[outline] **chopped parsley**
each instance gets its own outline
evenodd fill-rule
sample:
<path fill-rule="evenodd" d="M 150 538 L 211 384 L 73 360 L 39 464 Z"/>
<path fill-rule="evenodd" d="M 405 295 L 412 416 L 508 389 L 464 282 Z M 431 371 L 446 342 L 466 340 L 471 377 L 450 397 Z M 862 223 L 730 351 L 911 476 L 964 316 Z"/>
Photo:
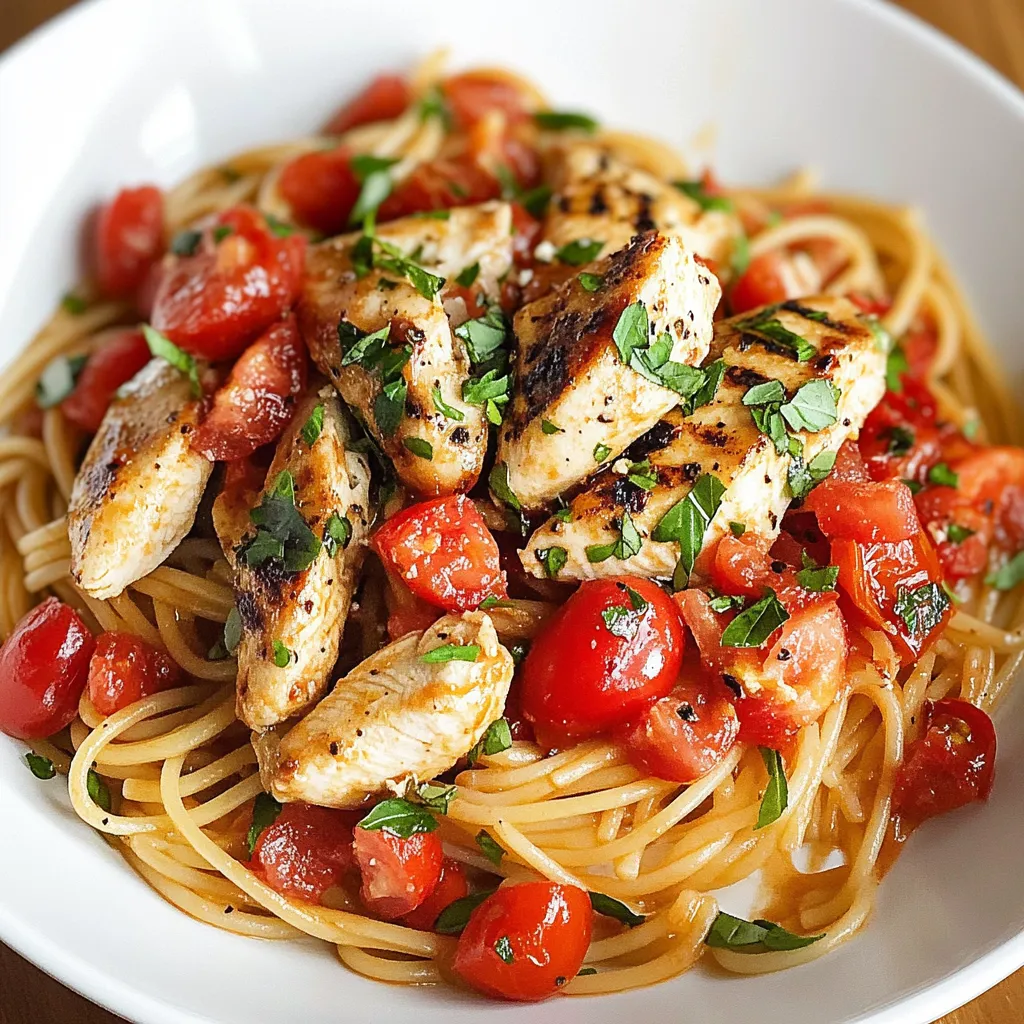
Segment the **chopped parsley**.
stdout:
<path fill-rule="evenodd" d="M 505 375 L 498 377 L 498 369 L 490 369 L 482 377 L 469 379 L 463 382 L 462 394 L 463 400 L 469 404 L 483 406 L 487 420 L 496 425 L 500 425 L 504 409 L 510 398 L 510 377 Z"/>
<path fill-rule="evenodd" d="M 297 660 L 297 655 L 278 639 L 274 639 L 272 646 L 272 659 L 275 666 L 279 668 L 285 668 L 291 663 L 293 659 Z"/>
<path fill-rule="evenodd" d="M 464 420 L 464 413 L 460 410 L 450 405 L 444 400 L 439 385 L 432 388 L 432 397 L 435 407 L 440 414 L 449 420 L 460 422 Z"/>
<path fill-rule="evenodd" d="M 929 482 L 935 485 L 957 488 L 959 483 L 958 475 L 944 462 L 940 462 L 934 466 L 929 470 L 928 477 Z"/>
<path fill-rule="evenodd" d="M 308 418 L 301 429 L 301 435 L 303 439 L 308 446 L 312 446 L 320 436 L 323 427 L 325 408 L 323 404 L 317 404 L 311 412 Z"/>
<path fill-rule="evenodd" d="M 507 319 L 499 306 L 495 305 L 489 308 L 484 316 L 465 322 L 455 329 L 455 334 L 465 342 L 468 353 L 473 364 L 478 365 L 494 357 L 496 353 L 504 348 L 509 334 Z"/>
<path fill-rule="evenodd" d="M 604 276 L 588 272 L 581 272 L 578 276 L 578 280 L 582 288 L 588 292 L 593 293 L 599 290 L 604 284 Z"/>
<path fill-rule="evenodd" d="M 604 461 L 611 453 L 611 448 L 602 443 L 598 443 L 593 450 L 593 457 L 595 462 L 600 463 Z"/>
<path fill-rule="evenodd" d="M 322 543 L 329 557 L 334 557 L 338 551 L 347 548 L 352 536 L 352 525 L 347 516 L 339 516 L 336 512 L 332 512 L 326 524 Z"/>
<path fill-rule="evenodd" d="M 249 512 L 250 519 L 257 528 L 256 535 L 240 549 L 239 555 L 250 568 L 257 568 L 269 562 L 279 563 L 286 572 L 299 572 L 308 568 L 320 552 L 321 542 L 313 533 L 295 506 L 295 488 L 293 475 L 286 470 L 279 474 L 270 490 L 264 494 L 260 505 Z"/>
<path fill-rule="evenodd" d="M 449 643 L 433 649 L 420 656 L 421 661 L 432 664 L 458 661 L 475 662 L 480 654 L 480 646 L 475 644 L 460 645 Z"/>
<path fill-rule="evenodd" d="M 564 430 L 549 420 L 542 419 L 541 426 L 542 432 L 546 435 L 552 435 L 564 432 Z"/>

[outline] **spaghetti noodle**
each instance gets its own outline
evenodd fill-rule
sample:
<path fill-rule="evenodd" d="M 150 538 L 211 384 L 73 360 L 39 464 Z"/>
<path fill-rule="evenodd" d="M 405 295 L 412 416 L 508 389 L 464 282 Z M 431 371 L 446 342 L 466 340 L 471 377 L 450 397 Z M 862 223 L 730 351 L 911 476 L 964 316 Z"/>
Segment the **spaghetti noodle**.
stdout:
<path fill-rule="evenodd" d="M 516 882 L 541 878 L 606 894 L 646 917 L 637 927 L 599 926 L 580 974 L 561 989 L 570 996 L 619 991 L 669 979 L 695 964 L 720 910 L 713 892 L 760 872 L 771 905 L 764 913 L 794 932 L 823 936 L 809 945 L 752 956 L 728 947 L 710 950 L 721 967 L 741 974 L 779 970 L 823 955 L 856 934 L 867 921 L 884 868 L 896 774 L 929 702 L 957 696 L 987 711 L 1003 697 L 1024 657 L 1024 609 L 1019 592 L 995 590 L 979 576 L 960 584 L 955 612 L 941 638 L 916 663 L 904 669 L 886 633 L 863 626 L 851 647 L 846 688 L 818 722 L 801 729 L 788 764 L 788 803 L 774 822 L 757 828 L 767 776 L 758 748 L 738 743 L 707 775 L 686 786 L 640 771 L 619 744 L 597 737 L 552 754 L 525 739 L 458 772 L 456 798 L 439 824 L 447 853 L 471 872 Z M 261 784 L 249 735 L 234 717 L 235 660 L 206 655 L 234 607 L 231 570 L 214 540 L 190 536 L 162 566 L 109 601 L 90 598 L 71 582 L 66 511 L 83 439 L 56 407 L 34 415 L 36 381 L 54 357 L 90 353 L 98 331 L 132 320 L 129 304 L 100 300 L 83 287 L 84 312 L 57 311 L 0 380 L 0 493 L 0 635 L 6 638 L 31 607 L 50 593 L 79 611 L 91 630 L 127 632 L 163 648 L 188 678 L 184 685 L 144 698 L 104 718 L 84 694 L 70 728 L 31 747 L 67 776 L 72 805 L 164 898 L 201 921 L 239 934 L 273 940 L 311 935 L 335 945 L 346 967 L 382 981 L 432 985 L 450 977 L 455 938 L 372 919 L 348 891 L 333 890 L 331 907 L 281 895 L 250 868 L 243 840 Z M 892 296 L 881 322 L 896 339 L 927 325 L 936 341 L 926 380 L 944 419 L 990 443 L 1020 440 L 1019 414 L 994 357 L 915 210 L 820 192 L 803 173 L 774 189 L 722 189 L 749 228 L 750 259 L 787 251 L 798 273 L 821 276 L 807 252 L 825 244 L 840 255 L 838 270 L 820 284 L 824 293 Z M 249 201 L 283 220 L 291 216 L 278 191 L 281 168 L 296 157 L 334 145 L 392 160 L 396 180 L 446 152 L 450 139 L 440 118 L 424 119 L 416 102 L 395 119 L 355 127 L 339 139 L 317 137 L 246 151 L 225 166 L 202 169 L 165 196 L 166 234 L 171 235 L 214 213 Z M 551 591 L 538 582 L 539 599 L 509 601 L 490 612 L 500 638 L 508 644 L 531 639 L 555 609 Z M 681 160 L 660 144 L 620 133 L 599 133 L 593 138 L 630 163 L 670 180 L 686 173 Z M 345 642 L 362 657 L 376 649 L 383 632 L 383 582 L 371 573 Z M 412 82 L 419 98 L 436 89 L 441 70 L 430 64 Z M 544 103 L 533 87 L 501 72 L 497 80 L 519 87 L 535 107 Z M 480 850 L 481 830 L 506 852 L 497 865 Z M 97 778 L 112 796 L 106 809 L 97 802 Z M 502 132 L 501 115 L 475 130 Z"/>

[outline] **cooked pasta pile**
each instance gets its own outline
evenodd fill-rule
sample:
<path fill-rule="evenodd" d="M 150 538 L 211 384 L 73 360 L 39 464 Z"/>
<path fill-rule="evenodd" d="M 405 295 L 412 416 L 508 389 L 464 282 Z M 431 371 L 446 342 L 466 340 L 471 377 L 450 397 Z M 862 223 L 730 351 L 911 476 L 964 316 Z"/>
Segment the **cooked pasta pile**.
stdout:
<path fill-rule="evenodd" d="M 788 772 L 789 805 L 774 824 L 755 830 L 767 772 L 757 748 L 739 745 L 706 777 L 686 786 L 643 775 L 610 740 L 587 740 L 551 756 L 522 740 L 457 775 L 458 795 L 440 824 L 446 852 L 469 867 L 519 881 L 540 877 L 606 893 L 648 916 L 637 928 L 598 930 L 585 962 L 599 970 L 571 979 L 563 991 L 575 995 L 625 990 L 671 978 L 697 962 L 719 907 L 713 892 L 761 872 L 767 915 L 793 931 L 825 937 L 805 948 L 748 956 L 724 948 L 709 951 L 723 968 L 740 973 L 770 972 L 824 955 L 856 933 L 871 915 L 881 877 L 895 771 L 926 700 L 957 696 L 989 710 L 1002 698 L 1024 658 L 1022 597 L 977 584 L 964 591 L 944 634 L 916 664 L 904 670 L 885 633 L 866 630 L 850 654 L 847 690 L 819 722 L 801 730 Z M 435 983 L 444 977 L 455 939 L 367 918 L 355 898 L 338 893 L 331 908 L 284 897 L 263 882 L 248 867 L 243 840 L 261 784 L 248 732 L 235 718 L 235 660 L 207 656 L 234 604 L 231 571 L 215 540 L 188 538 L 165 564 L 112 600 L 96 601 L 71 584 L 65 514 L 83 439 L 53 407 L 33 426 L 34 388 L 43 368 L 57 355 L 87 353 L 94 333 L 131 317 L 127 305 L 93 300 L 82 313 L 59 308 L 0 381 L 0 487 L 2 491 L 0 633 L 6 638 L 22 615 L 49 593 L 79 610 L 93 631 L 128 631 L 164 648 L 187 676 L 186 685 L 142 699 L 105 720 L 83 696 L 77 720 L 62 735 L 31 745 L 67 776 L 72 806 L 166 899 L 199 920 L 240 934 L 278 940 L 311 935 L 336 945 L 343 964 L 365 976 L 404 983 Z M 894 299 L 883 324 L 897 339 L 923 317 L 934 323 L 939 345 L 929 382 L 944 417 L 961 427 L 978 419 L 982 441 L 1018 441 L 1018 414 L 1002 373 L 915 210 L 817 191 L 810 175 L 800 174 L 776 189 L 725 189 L 735 205 L 771 208 L 807 201 L 807 211 L 768 225 L 749 239 L 751 256 L 810 239 L 830 239 L 846 253 L 845 269 L 827 286 L 830 293 L 888 294 Z M 202 169 L 166 195 L 167 236 L 210 213 L 251 201 L 274 214 L 276 174 L 284 161 L 338 140 L 311 138 L 239 153 L 227 165 Z M 354 151 L 397 158 L 396 178 L 441 152 L 445 134 L 438 119 L 422 120 L 413 109 L 393 121 L 356 128 L 342 140 Z M 385 618 L 383 574 L 371 567 L 345 633 L 345 648 L 362 656 L 377 649 Z M 657 142 L 605 131 L 597 139 L 665 180 L 680 177 L 683 161 Z M 536 601 L 514 600 L 490 613 L 504 641 L 529 640 L 552 607 L 542 583 Z M 496 868 L 473 838 L 483 829 L 508 853 Z M 95 802 L 93 767 L 113 796 L 111 811 Z M 433 63 L 421 71 L 414 88 L 423 92 L 439 74 Z"/>

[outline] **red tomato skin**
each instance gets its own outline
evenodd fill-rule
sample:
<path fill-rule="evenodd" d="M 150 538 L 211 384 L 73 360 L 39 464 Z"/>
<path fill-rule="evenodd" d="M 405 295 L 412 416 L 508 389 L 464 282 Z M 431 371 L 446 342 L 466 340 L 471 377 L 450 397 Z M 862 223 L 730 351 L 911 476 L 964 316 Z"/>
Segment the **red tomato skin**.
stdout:
<path fill-rule="evenodd" d="M 893 815 L 910 828 L 915 827 L 927 818 L 953 810 L 973 802 L 987 800 L 993 784 L 996 752 L 996 735 L 991 719 L 984 711 L 963 700 L 948 699 L 935 702 L 926 702 L 924 727 L 920 737 L 909 744 L 895 780 L 893 796 Z"/>
<path fill-rule="evenodd" d="M 361 188 L 360 183 L 351 167 L 351 153 L 340 148 L 330 151 L 320 151 L 304 154 L 289 162 L 282 170 L 278 183 L 279 192 L 289 205 L 296 220 L 300 223 L 326 235 L 334 235 L 345 229 Z"/>
<path fill-rule="evenodd" d="M 415 596 L 448 611 L 474 610 L 488 596 L 507 597 L 506 575 L 501 570 L 498 546 L 473 502 L 463 494 L 430 500 L 411 506 L 394 515 L 381 526 L 373 540 L 373 545 L 387 569 L 405 583 Z"/>
<path fill-rule="evenodd" d="M 640 769 L 662 779 L 684 783 L 694 782 L 713 769 L 731 749 L 739 734 L 739 719 L 725 686 L 712 678 L 687 680 L 678 684 L 668 696 L 660 699 L 632 723 L 617 731 L 616 738 L 625 747 L 632 762 Z"/>
<path fill-rule="evenodd" d="M 443 858 L 440 876 L 434 889 L 417 908 L 400 918 L 400 922 L 406 926 L 425 931 L 433 931 L 438 916 L 450 904 L 468 895 L 469 889 L 464 867 L 457 861 L 447 856 Z"/>
<path fill-rule="evenodd" d="M 358 814 L 301 803 L 289 803 L 284 805 L 277 819 L 259 835 L 251 859 L 252 869 L 271 887 L 282 894 L 317 903 L 328 889 L 339 884 L 353 867 L 353 826 Z"/>
<path fill-rule="evenodd" d="M 354 854 L 362 875 L 360 898 L 369 911 L 386 920 L 396 920 L 414 911 L 434 892 L 440 881 L 444 859 L 442 844 L 436 833 L 420 833 L 404 838 L 386 829 L 369 831 L 361 828 L 355 828 Z"/>
<path fill-rule="evenodd" d="M 176 257 L 165 269 L 154 303 L 151 325 L 189 353 L 215 361 L 235 358 L 255 338 L 283 314 L 299 296 L 304 270 L 305 239 L 297 233 L 281 239 L 270 235 L 260 214 L 247 207 L 238 207 L 218 215 L 218 225 L 232 228 L 232 233 L 215 245 L 209 235 L 194 256 Z"/>
<path fill-rule="evenodd" d="M 142 332 L 134 329 L 116 329 L 94 350 L 80 372 L 74 390 L 61 402 L 61 411 L 68 421 L 86 433 L 94 433 L 98 430 L 106 411 L 118 388 L 143 368 L 152 357 Z"/>
<path fill-rule="evenodd" d="M 500 197 L 501 187 L 496 177 L 478 164 L 469 154 L 447 158 L 442 158 L 419 165 L 383 202 L 378 211 L 378 221 L 382 222 L 416 213 L 476 204 Z"/>
<path fill-rule="evenodd" d="M 164 250 L 163 197 L 158 187 L 148 185 L 122 191 L 100 209 L 96 223 L 94 254 L 97 284 L 104 297 L 123 297 L 131 294 L 142 284 L 151 266 L 160 256 Z"/>
<path fill-rule="evenodd" d="M 782 302 L 794 296 L 788 295 L 782 271 L 783 255 L 775 250 L 763 254 L 751 261 L 747 269 L 732 287 L 729 298 L 730 308 L 734 314 L 740 314 L 762 306 Z"/>
<path fill-rule="evenodd" d="M 89 663 L 96 642 L 76 611 L 51 596 L 27 613 L 18 623 L 0 649 L 0 731 L 18 739 L 42 739 L 60 731 L 76 717 L 80 697 L 86 686 Z"/>
<path fill-rule="evenodd" d="M 396 118 L 406 110 L 411 100 L 411 92 L 405 79 L 399 75 L 381 74 L 371 81 L 365 89 L 346 103 L 332 116 L 323 129 L 324 134 L 341 134 L 360 125 Z"/>
<path fill-rule="evenodd" d="M 839 536 L 863 543 L 903 541 L 913 537 L 920 529 L 912 492 L 901 480 L 890 480 L 868 483 L 826 481 L 813 490 L 806 500 L 805 507 L 814 512 L 823 533 L 828 537 Z"/>
<path fill-rule="evenodd" d="M 307 379 L 307 353 L 294 316 L 289 315 L 287 319 L 274 325 L 243 353 L 232 369 L 228 379 L 215 395 L 212 407 L 190 438 L 190 446 L 211 461 L 231 461 L 244 458 L 263 445 L 275 440 L 292 419 L 296 401 L 305 388 Z"/>
<path fill-rule="evenodd" d="M 578 973 L 590 944 L 593 914 L 588 895 L 583 889 L 547 882 L 532 882 L 502 887 L 484 901 L 472 914 L 466 927 L 459 938 L 453 965 L 456 974 L 469 986 L 492 997 L 515 1001 L 538 1001 L 553 995 Z M 506 939 L 511 949 L 511 962 L 506 963 L 495 949 L 501 939 Z"/>
<path fill-rule="evenodd" d="M 100 714 L 107 717 L 140 699 L 173 687 L 180 680 L 180 668 L 164 651 L 129 633 L 110 631 L 100 635 L 96 642 L 95 649 L 89 664 L 88 689 L 90 700 Z"/>
<path fill-rule="evenodd" d="M 598 734 L 634 716 L 670 692 L 678 676 L 684 650 L 684 634 L 678 613 L 670 598 L 651 580 L 625 576 L 584 582 L 545 625 L 533 643 L 521 668 L 521 688 L 524 717 L 532 724 L 541 745 L 557 746 L 569 740 Z M 649 604 L 639 615 L 635 634 L 630 638 L 613 635 L 601 614 L 613 606 L 631 607 L 627 587 L 637 592 Z"/>
<path fill-rule="evenodd" d="M 416 596 L 401 580 L 392 574 L 388 574 L 387 581 L 386 601 L 388 610 L 387 630 L 390 638 L 394 640 L 413 632 L 422 632 L 431 626 L 440 617 L 441 612 L 436 605 L 427 602 Z"/>
<path fill-rule="evenodd" d="M 514 123 L 526 119 L 529 115 L 529 105 L 527 97 L 511 82 L 505 77 L 483 70 L 468 72 L 451 76 L 442 83 L 441 88 L 450 108 L 455 125 L 462 130 L 472 127 L 492 110 L 500 110 L 509 122 Z"/>

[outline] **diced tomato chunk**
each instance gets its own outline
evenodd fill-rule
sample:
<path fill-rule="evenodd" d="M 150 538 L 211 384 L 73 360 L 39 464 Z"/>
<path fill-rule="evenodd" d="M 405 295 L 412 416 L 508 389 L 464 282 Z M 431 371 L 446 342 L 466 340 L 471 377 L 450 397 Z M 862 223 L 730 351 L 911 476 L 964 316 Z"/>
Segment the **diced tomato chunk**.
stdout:
<path fill-rule="evenodd" d="M 304 154 L 287 163 L 281 173 L 278 183 L 279 192 L 289 205 L 296 220 L 300 223 L 326 235 L 333 235 L 345 230 L 349 223 L 349 218 L 362 187 L 351 166 L 351 154 L 343 148 Z"/>
<path fill-rule="evenodd" d="M 146 365 L 152 357 L 142 332 L 138 330 L 117 328 L 103 334 L 80 372 L 74 389 L 61 404 L 61 411 L 67 420 L 87 433 L 94 433 L 98 430 L 108 407 L 118 388 L 130 379 Z"/>
<path fill-rule="evenodd" d="M 164 651 L 129 633 L 112 631 L 104 633 L 97 639 L 95 649 L 89 664 L 88 689 L 90 700 L 100 714 L 106 717 L 143 698 L 173 687 L 180 679 L 180 668 Z"/>
<path fill-rule="evenodd" d="M 332 116 L 323 129 L 325 134 L 340 134 L 364 124 L 393 119 L 405 112 L 411 100 L 411 94 L 406 78 L 393 74 L 381 74 L 371 81 L 365 89 L 346 103 Z"/>
<path fill-rule="evenodd" d="M 211 410 L 190 437 L 190 446 L 211 461 L 229 461 L 247 457 L 259 447 L 276 439 L 291 420 L 297 399 L 305 388 L 307 376 L 307 353 L 294 317 L 276 324 L 244 352 L 234 366 L 226 383 L 216 392 Z"/>
<path fill-rule="evenodd" d="M 743 274 L 732 287 L 729 297 L 730 308 L 734 314 L 740 314 L 762 306 L 782 302 L 795 296 L 788 294 L 784 273 L 784 257 L 781 252 L 772 250 L 753 259 Z"/>
<path fill-rule="evenodd" d="M 928 818 L 959 808 L 973 802 L 987 800 L 993 784 L 996 749 L 996 735 L 991 719 L 984 711 L 963 700 L 949 699 L 926 703 L 924 726 L 920 737 L 908 745 L 896 777 L 893 795 L 893 816 L 899 820 L 902 830 L 910 830 Z"/>
<path fill-rule="evenodd" d="M 443 158 L 421 164 L 384 200 L 378 211 L 378 218 L 381 222 L 421 212 L 477 204 L 500 197 L 501 187 L 496 177 L 478 164 L 470 154 L 455 157 Z"/>
<path fill-rule="evenodd" d="M 163 195 L 157 187 L 148 185 L 122 191 L 101 208 L 96 222 L 95 247 L 95 265 L 97 284 L 102 294 L 111 297 L 124 297 L 130 295 L 142 284 L 151 266 L 162 254 L 164 248 Z"/>
<path fill-rule="evenodd" d="M 76 611 L 53 596 L 28 612 L 17 624 L 0 649 L 0 732 L 21 739 L 41 739 L 60 731 L 76 717 L 80 698 L 85 688 L 95 640 Z"/>
<path fill-rule="evenodd" d="M 386 920 L 395 920 L 415 911 L 434 891 L 440 882 L 444 857 L 441 842 L 435 832 L 416 833 L 405 839 L 385 828 L 373 831 L 356 827 L 354 849 L 362 878 L 360 897 L 369 911 Z"/>
<path fill-rule="evenodd" d="M 498 110 L 511 122 L 522 121 L 530 115 L 531 100 L 508 77 L 483 70 L 449 76 L 441 85 L 442 92 L 449 105 L 455 125 L 462 129 L 468 128 L 494 110 Z"/>
<path fill-rule="evenodd" d="M 456 974 L 471 987 L 490 996 L 517 1001 L 537 1001 L 553 995 L 578 973 L 590 944 L 593 914 L 588 894 L 580 888 L 543 881 L 504 886 L 487 898 L 473 913 L 458 942 L 453 966 Z"/>
<path fill-rule="evenodd" d="M 260 833 L 252 853 L 252 868 L 268 885 L 283 894 L 317 903 L 327 890 L 341 883 L 354 865 L 353 844 L 353 825 L 359 814 L 300 803 L 289 803 L 284 805 L 276 820 Z"/>
<path fill-rule="evenodd" d="M 194 255 L 179 257 L 165 270 L 154 303 L 152 325 L 176 344 L 192 354 L 216 361 L 233 358 L 288 310 L 300 293 L 304 269 L 305 239 L 296 233 L 282 239 L 271 234 L 261 214 L 248 207 L 237 207 L 219 214 L 215 227 L 205 233 L 203 241 Z"/>
<path fill-rule="evenodd" d="M 868 483 L 834 481 L 830 477 L 811 492 L 804 506 L 814 512 L 822 531 L 829 537 L 839 536 L 863 543 L 904 541 L 921 531 L 912 492 L 902 481 L 893 479 Z"/>
<path fill-rule="evenodd" d="M 400 918 L 401 923 L 413 928 L 426 931 L 432 931 L 439 914 L 452 903 L 468 894 L 469 888 L 463 864 L 447 856 L 443 858 L 440 877 L 434 889 L 417 908 Z"/>
<path fill-rule="evenodd" d="M 506 579 L 501 569 L 497 544 L 471 499 L 464 494 L 422 502 L 401 511 L 385 522 L 376 533 L 372 543 L 387 569 L 401 579 L 417 597 L 448 611 L 474 610 L 486 597 L 507 597 Z"/>

